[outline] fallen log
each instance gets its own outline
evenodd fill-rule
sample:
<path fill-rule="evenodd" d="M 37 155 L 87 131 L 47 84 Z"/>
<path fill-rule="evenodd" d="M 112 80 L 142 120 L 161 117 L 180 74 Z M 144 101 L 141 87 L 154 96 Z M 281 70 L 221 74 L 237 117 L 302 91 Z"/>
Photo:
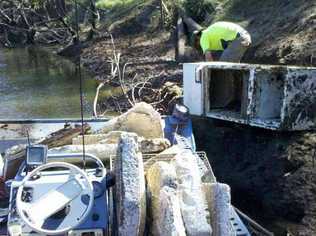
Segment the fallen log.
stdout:
<path fill-rule="evenodd" d="M 179 63 L 180 62 L 184 61 L 185 51 L 185 44 L 186 40 L 185 36 L 184 29 L 183 21 L 181 17 L 179 17 L 177 23 L 177 37 L 176 54 L 176 59 Z"/>
<path fill-rule="evenodd" d="M 181 14 L 181 16 L 185 25 L 186 25 L 189 32 L 189 33 L 193 33 L 194 31 L 198 30 L 198 31 L 203 29 L 203 27 L 201 26 L 190 17 L 186 16 L 185 14 Z"/>

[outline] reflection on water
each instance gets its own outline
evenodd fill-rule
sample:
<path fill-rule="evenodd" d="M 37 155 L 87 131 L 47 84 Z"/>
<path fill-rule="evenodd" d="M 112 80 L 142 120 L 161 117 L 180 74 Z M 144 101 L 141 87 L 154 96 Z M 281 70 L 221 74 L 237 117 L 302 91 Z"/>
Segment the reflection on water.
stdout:
<path fill-rule="evenodd" d="M 75 65 L 69 61 L 37 48 L 12 49 L 14 50 L 0 49 L 0 119 L 43 118 L 71 118 L 80 116 L 79 79 L 76 75 Z M 84 106 L 85 116 L 92 116 L 92 103 L 96 88 L 96 81 L 92 79 L 88 73 L 83 72 L 84 84 Z"/>

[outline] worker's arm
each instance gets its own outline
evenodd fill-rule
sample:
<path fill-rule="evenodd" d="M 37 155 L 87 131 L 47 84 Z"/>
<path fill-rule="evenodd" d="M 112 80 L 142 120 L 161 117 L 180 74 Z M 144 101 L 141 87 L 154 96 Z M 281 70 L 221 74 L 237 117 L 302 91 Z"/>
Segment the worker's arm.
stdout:
<path fill-rule="evenodd" d="M 208 61 L 214 61 L 214 59 L 211 52 L 209 51 L 208 50 L 205 54 L 205 60 Z"/>
<path fill-rule="evenodd" d="M 202 35 L 200 41 L 200 45 L 205 57 L 205 60 L 208 61 L 214 61 L 214 59 L 211 52 L 212 45 L 211 44 L 211 39 L 207 33 L 202 33 Z"/>

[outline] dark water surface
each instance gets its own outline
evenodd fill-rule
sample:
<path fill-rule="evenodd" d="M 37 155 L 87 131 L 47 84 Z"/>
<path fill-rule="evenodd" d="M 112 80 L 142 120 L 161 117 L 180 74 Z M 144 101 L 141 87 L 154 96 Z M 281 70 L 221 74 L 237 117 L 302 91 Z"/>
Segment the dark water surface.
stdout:
<path fill-rule="evenodd" d="M 9 49 L 0 49 L 0 119 L 45 118 L 71 118 L 80 117 L 79 77 L 76 74 L 76 69 L 74 64 L 70 61 L 39 48 L 29 47 L 31 48 Z M 86 118 L 92 116 L 92 105 L 97 85 L 95 80 L 85 70 L 83 73 L 84 82 L 84 109 Z"/>

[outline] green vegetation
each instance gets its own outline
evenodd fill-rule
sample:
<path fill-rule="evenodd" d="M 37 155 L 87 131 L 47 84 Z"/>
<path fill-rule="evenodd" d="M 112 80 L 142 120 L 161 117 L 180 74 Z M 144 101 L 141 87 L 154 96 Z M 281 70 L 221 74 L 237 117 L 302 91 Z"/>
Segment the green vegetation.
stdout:
<path fill-rule="evenodd" d="M 102 15 L 103 15 L 101 22 L 103 26 L 107 26 L 108 27 L 112 25 L 113 24 L 119 24 L 122 22 L 129 22 L 132 24 L 130 20 L 140 15 L 146 7 L 147 6 L 152 4 L 154 0 L 99 0 L 95 2 L 98 9 L 102 9 L 104 10 Z"/>
<path fill-rule="evenodd" d="M 193 1 L 191 0 L 187 0 L 182 3 L 187 14 L 189 15 L 198 22 L 201 22 L 205 20 L 206 16 L 214 11 L 214 8 L 212 2 L 209 0 L 197 0 Z"/>
<path fill-rule="evenodd" d="M 138 0 L 98 0 L 96 4 L 97 7 L 101 9 L 110 9 L 122 7 L 128 6 L 132 4 Z"/>

